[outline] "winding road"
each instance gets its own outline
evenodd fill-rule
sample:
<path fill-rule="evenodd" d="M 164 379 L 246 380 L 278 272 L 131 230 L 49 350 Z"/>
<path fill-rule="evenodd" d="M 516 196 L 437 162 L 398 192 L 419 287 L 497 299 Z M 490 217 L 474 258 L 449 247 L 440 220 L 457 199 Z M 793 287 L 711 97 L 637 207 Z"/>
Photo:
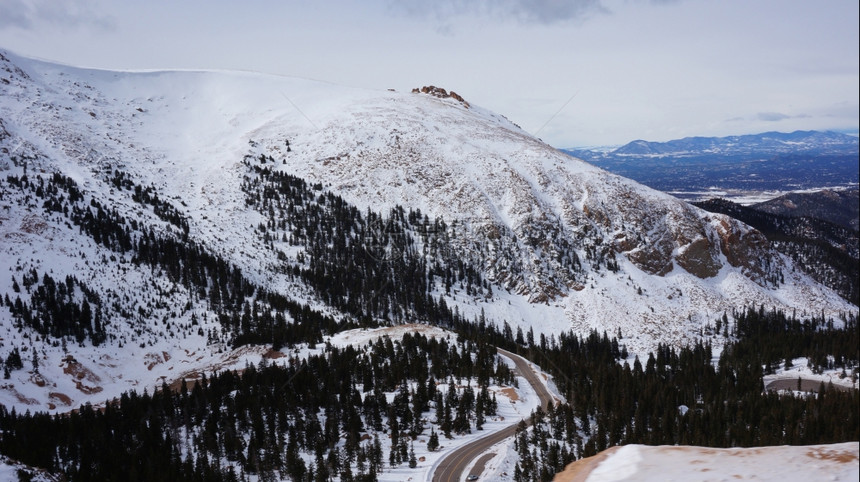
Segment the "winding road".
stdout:
<path fill-rule="evenodd" d="M 471 442 L 447 455 L 438 464 L 432 476 L 432 482 L 460 482 L 468 466 L 484 452 L 494 445 L 510 437 L 514 437 L 519 421 L 503 429 Z M 535 372 L 531 369 L 527 360 L 517 355 L 497 347 L 498 353 L 513 360 L 516 366 L 516 371 L 527 380 L 534 389 L 541 401 L 541 406 L 545 411 L 551 402 L 553 404 L 553 398 Z M 525 418 L 526 424 L 530 424 L 530 418 Z"/>
<path fill-rule="evenodd" d="M 817 393 L 822 382 L 821 380 L 816 380 L 801 378 L 801 386 L 798 387 L 798 378 L 783 378 L 772 380 L 765 385 L 765 390 L 791 390 L 808 391 Z M 833 389 L 845 392 L 855 389 L 852 387 L 836 384 L 831 385 L 827 382 L 823 382 L 828 389 Z"/>

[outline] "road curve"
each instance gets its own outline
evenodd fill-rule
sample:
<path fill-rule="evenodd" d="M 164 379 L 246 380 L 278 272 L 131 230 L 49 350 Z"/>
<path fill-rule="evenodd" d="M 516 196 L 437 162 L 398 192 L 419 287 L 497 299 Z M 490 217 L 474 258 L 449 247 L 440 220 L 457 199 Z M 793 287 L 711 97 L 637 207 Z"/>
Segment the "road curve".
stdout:
<path fill-rule="evenodd" d="M 798 390 L 798 378 L 783 378 L 772 380 L 764 386 L 766 390 Z M 817 393 L 821 385 L 822 381 L 820 380 L 801 378 L 801 385 L 799 389 L 801 391 L 809 391 Z M 843 385 L 833 384 L 825 382 L 823 383 L 828 390 L 833 389 L 845 392 L 851 391 L 855 388 Z"/>
<path fill-rule="evenodd" d="M 480 455 L 494 445 L 510 437 L 514 436 L 519 422 L 519 421 L 503 429 L 471 442 L 462 447 L 455 450 L 443 458 L 436 467 L 432 477 L 432 482 L 459 482 L 462 478 L 467 467 Z M 541 406 L 545 411 L 553 400 L 552 396 L 529 365 L 528 361 L 520 356 L 499 348 L 497 348 L 498 353 L 512 359 L 515 363 L 517 372 L 526 379 L 533 388 L 541 401 Z M 530 424 L 530 418 L 524 418 L 526 424 Z"/>

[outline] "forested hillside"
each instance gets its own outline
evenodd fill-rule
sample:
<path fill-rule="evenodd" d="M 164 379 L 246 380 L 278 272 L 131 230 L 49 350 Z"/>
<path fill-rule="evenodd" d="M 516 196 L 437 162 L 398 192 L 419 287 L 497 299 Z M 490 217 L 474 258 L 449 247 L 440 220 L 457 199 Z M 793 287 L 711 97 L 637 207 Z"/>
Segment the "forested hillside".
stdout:
<path fill-rule="evenodd" d="M 2 409 L 0 453 L 73 480 L 108 480 L 125 475 L 132 480 L 245 480 L 284 477 L 294 480 L 375 480 L 388 469 L 415 464 L 414 443 L 434 451 L 445 438 L 480 429 L 498 403 L 487 387 L 513 384 L 513 374 L 494 352 L 496 346 L 517 351 L 548 368 L 566 402 L 532 418 L 533 428 L 523 426 L 517 438 L 516 480 L 547 480 L 568 462 L 622 443 L 692 444 L 716 447 L 816 443 L 857 439 L 856 392 L 822 388 L 815 397 L 762 392 L 762 375 L 793 357 L 808 356 L 814 369 L 839 368 L 856 378 L 858 331 L 854 315 L 837 322 L 820 319 L 799 320 L 781 313 L 742 308 L 702 328 L 702 342 L 689 347 L 661 346 L 646 358 L 629 360 L 623 333 L 538 335 L 482 318 L 469 320 L 448 308 L 439 294 L 455 289 L 477 296 L 492 296 L 492 283 L 429 232 L 446 233 L 446 221 L 399 208 L 385 215 L 357 210 L 340 198 L 296 177 L 272 172 L 272 159 L 248 158 L 244 189 L 247 204 L 269 216 L 256 228 L 273 254 L 302 246 L 304 264 L 291 265 L 276 257 L 286 275 L 313 288 L 319 298 L 349 314 L 339 320 L 255 285 L 237 267 L 189 238 L 187 224 L 171 204 L 117 172 L 111 173 L 115 187 L 166 222 L 164 230 L 145 228 L 91 197 L 71 179 L 60 174 L 12 176 L 0 181 L 4 198 L 22 197 L 83 233 L 117 257 L 163 274 L 190 295 L 184 311 L 202 303 L 215 314 L 223 329 L 207 334 L 213 342 L 228 341 L 234 346 L 263 342 L 276 350 L 321 344 L 323 335 L 362 325 L 405 322 L 416 317 L 459 331 L 462 339 L 456 343 L 417 336 L 346 349 L 325 346 L 320 354 L 291 358 L 288 364 L 247 365 L 243 370 L 209 374 L 172 388 L 165 384 L 151 393 L 132 391 L 98 409 L 88 405 L 68 413 L 53 415 Z M 73 275 L 61 280 L 32 268 L 11 276 L 15 296 L 3 300 L 20 329 L 30 328 L 54 343 L 127 344 L 132 334 L 107 322 L 111 311 L 98 294 Z M 30 368 L 38 375 L 40 362 L 15 347 L 4 358 L 5 375 Z M 177 334 L 194 332 L 196 325 L 167 321 L 164 328 Z M 139 323 L 138 335 L 148 331 L 144 310 L 126 315 Z M 713 364 L 712 342 L 723 348 L 718 363 Z M 833 228 L 826 239 L 833 240 L 845 231 Z M 773 226 L 798 226 L 786 220 Z"/>
<path fill-rule="evenodd" d="M 796 266 L 820 282 L 832 288 L 847 300 L 856 305 L 860 305 L 860 238 L 857 230 L 813 217 L 805 216 L 790 216 L 772 213 L 765 210 L 740 205 L 724 199 L 712 199 L 707 201 L 693 203 L 697 206 L 710 211 L 729 215 L 750 225 L 762 232 L 772 243 L 775 248 L 793 259 Z"/>
<path fill-rule="evenodd" d="M 571 461 L 596 454 L 610 446 L 630 444 L 663 445 L 693 445 L 711 447 L 745 447 L 775 445 L 803 445 L 860 440 L 860 418 L 856 409 L 860 400 L 857 389 L 841 390 L 822 383 L 816 393 L 765 391 L 762 376 L 796 357 L 808 357 L 813 370 L 841 368 L 843 375 L 857 381 L 860 358 L 860 329 L 856 318 L 850 318 L 838 328 L 823 319 L 801 322 L 787 314 L 750 308 L 717 320 L 712 332 L 713 337 L 727 336 L 733 341 L 724 347 L 715 365 L 710 342 L 679 349 L 663 345 L 644 360 L 620 361 L 616 341 L 594 334 L 586 340 L 564 337 L 557 346 L 534 347 L 526 352 L 553 367 L 566 367 L 556 371 L 556 380 L 569 402 L 532 417 L 533 428 L 520 427 L 516 439 L 519 460 L 514 477 L 514 481 L 550 480 Z"/>
<path fill-rule="evenodd" d="M 327 345 L 321 354 L 292 359 L 287 367 L 265 364 L 248 366 L 240 373 L 224 372 L 172 389 L 165 384 L 153 394 L 131 392 L 97 410 L 88 405 L 67 415 L 20 414 L 0 408 L 0 452 L 28 464 L 64 474 L 71 480 L 247 480 L 249 474 L 265 480 L 286 476 L 289 480 L 373 480 L 387 468 L 415 464 L 414 446 L 420 435 L 431 452 L 446 438 L 481 429 L 486 419 L 496 414 L 496 401 L 487 386 L 513 383 L 513 375 L 507 365 L 498 361 L 491 346 L 432 339 L 407 334 L 402 340 L 381 339 L 367 347 L 338 349 Z"/>
<path fill-rule="evenodd" d="M 453 434 L 479 430 L 498 404 L 486 387 L 512 382 L 512 371 L 495 357 L 492 343 L 515 350 L 548 366 L 567 402 L 533 414 L 531 429 L 522 424 L 514 442 L 519 455 L 513 480 L 549 480 L 569 462 L 619 444 L 692 445 L 719 447 L 830 443 L 860 438 L 857 389 L 844 391 L 822 384 L 816 394 L 763 392 L 762 374 L 796 356 L 808 356 L 814 369 L 837 368 L 856 380 L 860 334 L 856 317 L 836 322 L 821 320 L 801 322 L 782 313 L 750 309 L 717 319 L 708 337 L 730 339 L 715 365 L 710 342 L 680 349 L 664 346 L 644 360 L 625 360 L 626 350 L 618 338 L 596 333 L 582 339 L 572 334 L 549 340 L 482 325 L 463 325 L 461 343 L 407 335 L 401 341 L 381 340 L 361 348 L 326 346 L 321 354 L 293 360 L 287 365 L 248 365 L 241 373 L 223 372 L 174 389 L 164 385 L 153 394 L 128 393 L 99 410 L 89 406 L 65 415 L 0 413 L 1 452 L 27 464 L 63 473 L 72 480 L 154 480 L 243 480 L 285 477 L 291 480 L 374 480 L 388 468 L 415 465 L 414 447 L 417 441 L 432 451 Z M 390 439 L 383 452 L 380 436 Z"/>

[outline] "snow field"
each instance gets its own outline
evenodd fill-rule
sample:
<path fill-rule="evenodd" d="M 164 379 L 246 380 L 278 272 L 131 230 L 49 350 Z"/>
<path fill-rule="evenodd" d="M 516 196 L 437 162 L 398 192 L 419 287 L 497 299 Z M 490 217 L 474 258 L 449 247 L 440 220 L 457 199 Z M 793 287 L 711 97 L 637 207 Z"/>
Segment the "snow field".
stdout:
<path fill-rule="evenodd" d="M 693 480 L 704 481 L 753 480 L 790 482 L 825 481 L 856 481 L 860 475 L 858 460 L 860 445 L 856 442 L 828 445 L 716 449 L 711 448 L 628 445 L 613 450 L 587 475 L 586 482 L 659 481 L 684 481 Z M 569 480 L 560 475 L 559 480 Z"/>

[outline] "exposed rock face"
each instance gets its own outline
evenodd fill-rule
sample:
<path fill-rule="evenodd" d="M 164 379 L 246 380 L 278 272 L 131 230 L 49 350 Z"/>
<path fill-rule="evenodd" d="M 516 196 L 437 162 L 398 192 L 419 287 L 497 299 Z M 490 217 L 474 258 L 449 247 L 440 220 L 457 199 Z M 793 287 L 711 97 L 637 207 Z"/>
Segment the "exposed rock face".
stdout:
<path fill-rule="evenodd" d="M 672 271 L 673 267 L 671 252 L 672 253 L 673 244 L 668 238 L 660 238 L 655 243 L 639 246 L 633 250 L 627 253 L 628 258 L 639 268 L 646 272 L 654 275 L 663 276 Z"/>
<path fill-rule="evenodd" d="M 690 273 L 700 278 L 709 278 L 717 275 L 721 266 L 717 258 L 716 246 L 704 237 L 700 237 L 688 244 L 685 250 L 678 255 L 676 259 L 680 266 Z"/>
<path fill-rule="evenodd" d="M 760 283 L 765 283 L 768 276 L 774 274 L 774 263 L 779 267 L 779 262 L 773 255 L 766 237 L 758 231 L 751 228 L 741 229 L 742 223 L 724 216 L 718 224 L 718 230 L 720 237 L 720 247 L 728 262 L 731 266 L 741 268 L 745 275 Z"/>
<path fill-rule="evenodd" d="M 746 268 L 760 277 L 763 273 L 759 268 L 752 265 L 756 260 L 773 257 L 766 243 L 760 244 L 756 240 L 762 236 L 748 227 L 727 217 L 705 213 L 683 202 L 665 203 L 666 199 L 656 199 L 641 191 L 608 179 L 612 193 L 589 192 L 581 211 L 585 218 L 593 222 L 604 234 L 604 239 L 612 245 L 613 250 L 624 255 L 641 270 L 656 276 L 664 276 L 672 272 L 677 267 L 701 279 L 713 278 L 724 265 L 720 255 L 736 249 L 751 251 L 756 255 L 727 254 L 726 259 L 734 262 L 730 266 Z M 739 239 L 732 242 L 721 241 L 730 232 Z M 754 246 L 738 246 L 740 237 Z M 610 232 L 615 232 L 611 239 L 607 239 Z"/>
<path fill-rule="evenodd" d="M 448 92 L 444 88 L 433 86 L 425 86 L 421 88 L 413 88 L 411 93 L 422 93 L 431 95 L 435 97 L 442 98 L 452 98 L 458 101 L 467 108 L 471 105 L 461 96 L 454 91 Z"/>
<path fill-rule="evenodd" d="M 29 80 L 30 78 L 23 70 L 12 62 L 0 51 L 0 71 L 5 72 L 5 74 L 0 74 L 0 82 L 9 85 L 11 79 Z"/>

